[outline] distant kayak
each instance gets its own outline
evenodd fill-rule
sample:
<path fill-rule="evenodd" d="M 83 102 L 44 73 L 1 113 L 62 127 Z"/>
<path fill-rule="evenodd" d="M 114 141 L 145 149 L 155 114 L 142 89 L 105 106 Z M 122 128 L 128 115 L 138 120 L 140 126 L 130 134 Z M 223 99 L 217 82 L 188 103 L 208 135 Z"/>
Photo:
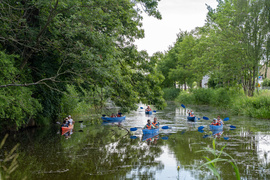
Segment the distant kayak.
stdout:
<path fill-rule="evenodd" d="M 123 117 L 101 117 L 102 120 L 106 122 L 119 122 L 125 120 L 126 116 L 121 116 Z"/>
<path fill-rule="evenodd" d="M 194 116 L 195 117 L 187 116 L 187 120 L 190 121 L 194 121 L 195 122 L 196 121 L 196 117 Z"/>
<path fill-rule="evenodd" d="M 146 114 L 152 114 L 152 111 L 145 111 Z"/>
<path fill-rule="evenodd" d="M 154 134 L 159 132 L 159 128 L 155 128 L 157 129 L 142 129 L 144 135 L 145 134 Z"/>
<path fill-rule="evenodd" d="M 210 125 L 209 126 L 211 131 L 220 130 L 222 130 L 223 129 L 223 125 L 218 126 Z"/>

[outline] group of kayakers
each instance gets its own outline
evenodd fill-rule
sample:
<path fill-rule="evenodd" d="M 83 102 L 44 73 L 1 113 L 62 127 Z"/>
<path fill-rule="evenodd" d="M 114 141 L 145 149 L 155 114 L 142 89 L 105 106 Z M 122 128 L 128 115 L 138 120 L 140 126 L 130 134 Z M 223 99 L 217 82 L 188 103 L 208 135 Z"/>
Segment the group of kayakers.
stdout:
<path fill-rule="evenodd" d="M 149 119 L 147 120 L 147 124 L 145 125 L 143 129 L 154 129 L 159 128 L 159 122 L 157 122 L 157 118 L 155 116 L 154 119 L 152 123 L 151 124 L 151 120 Z"/>
<path fill-rule="evenodd" d="M 222 120 L 221 121 L 220 116 L 217 116 L 217 118 L 214 118 L 212 123 L 211 124 L 211 125 L 218 126 L 223 125 L 224 124 Z M 195 116 L 193 111 L 192 110 L 188 110 L 187 112 L 188 116 L 193 117 Z"/>
<path fill-rule="evenodd" d="M 62 127 L 68 127 L 74 124 L 76 122 L 74 121 L 73 120 L 70 114 L 68 117 L 65 117 L 61 126 Z"/>
<path fill-rule="evenodd" d="M 120 109 L 116 115 L 113 113 L 112 113 L 110 117 L 112 118 L 117 117 L 122 117 L 122 112 L 121 114 Z"/>
<path fill-rule="evenodd" d="M 224 124 L 222 120 L 221 121 L 220 116 L 217 116 L 217 120 L 216 118 L 214 118 L 212 123 L 211 124 L 211 125 L 218 126 L 219 126 Z"/>

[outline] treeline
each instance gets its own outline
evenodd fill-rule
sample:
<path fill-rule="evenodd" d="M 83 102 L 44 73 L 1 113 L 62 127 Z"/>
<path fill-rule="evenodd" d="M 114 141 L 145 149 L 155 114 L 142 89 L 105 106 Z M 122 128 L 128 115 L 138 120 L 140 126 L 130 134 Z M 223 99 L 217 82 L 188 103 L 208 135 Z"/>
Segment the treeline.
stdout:
<path fill-rule="evenodd" d="M 173 88 L 177 85 L 183 85 L 183 89 L 202 86 L 201 81 L 207 74 L 210 78 L 207 86 L 214 88 L 223 87 L 227 88 L 232 87 L 237 87 L 242 88 L 247 96 L 253 96 L 257 83 L 257 78 L 259 74 L 259 69 L 263 64 L 268 67 L 270 52 L 270 0 L 218 0 L 218 4 L 216 10 L 207 5 L 208 11 L 206 22 L 203 27 L 199 27 L 190 32 L 180 32 L 177 37 L 176 43 L 164 54 L 158 64 L 157 69 L 164 75 L 165 79 L 162 84 L 162 88 Z"/>
<path fill-rule="evenodd" d="M 123 111 L 128 111 L 137 108 L 135 104 L 141 101 L 148 104 L 154 104 L 159 108 L 163 108 L 165 103 L 162 97 L 162 91 L 159 86 L 164 77 L 154 70 L 157 59 L 149 57 L 147 53 L 143 51 L 139 52 L 134 44 L 134 39 L 144 37 L 144 32 L 141 28 L 142 11 L 160 20 L 161 16 L 157 9 L 158 0 L 71 0 L 55 0 L 49 1 L 37 0 L 33 1 L 29 0 L 15 1 L 5 0 L 0 3 L 0 112 L 0 128 L 19 128 L 33 120 L 38 124 L 47 124 L 59 119 L 60 115 L 70 113 L 70 109 L 78 103 L 91 105 L 91 107 L 100 110 L 108 99 L 112 100 L 117 106 L 123 107 Z"/>

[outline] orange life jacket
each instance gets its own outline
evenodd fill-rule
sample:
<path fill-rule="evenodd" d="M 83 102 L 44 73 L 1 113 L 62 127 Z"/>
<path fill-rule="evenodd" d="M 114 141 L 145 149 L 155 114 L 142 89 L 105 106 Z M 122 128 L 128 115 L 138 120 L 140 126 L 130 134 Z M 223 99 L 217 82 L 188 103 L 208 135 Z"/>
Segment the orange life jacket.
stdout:
<path fill-rule="evenodd" d="M 212 122 L 211 125 L 218 126 L 219 124 L 220 123 L 216 123 Z"/>
<path fill-rule="evenodd" d="M 150 124 L 149 126 L 148 124 L 146 125 L 147 129 L 151 129 L 152 125 Z"/>
<path fill-rule="evenodd" d="M 117 116 L 117 117 L 121 117 L 119 113 Z"/>
<path fill-rule="evenodd" d="M 155 126 L 159 123 L 158 122 L 154 123 L 155 122 L 151 123 Z"/>
<path fill-rule="evenodd" d="M 191 113 L 190 112 L 190 117 L 194 117 L 195 116 Z"/>

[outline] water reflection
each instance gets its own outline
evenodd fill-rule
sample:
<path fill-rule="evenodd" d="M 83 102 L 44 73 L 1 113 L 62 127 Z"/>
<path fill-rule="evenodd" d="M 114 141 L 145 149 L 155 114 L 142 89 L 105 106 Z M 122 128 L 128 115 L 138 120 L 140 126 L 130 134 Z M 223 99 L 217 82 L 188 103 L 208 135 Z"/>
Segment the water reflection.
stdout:
<path fill-rule="evenodd" d="M 146 116 L 144 111 L 140 112 L 140 108 L 127 116 L 125 121 L 120 124 L 116 123 L 96 126 L 87 125 L 88 120 L 84 119 L 82 128 L 79 123 L 75 125 L 73 134 L 68 134 L 73 138 L 64 139 L 59 133 L 60 126 L 55 126 L 48 128 L 29 129 L 18 133 L 11 134 L 6 143 L 4 149 L 11 149 L 15 144 L 20 143 L 18 161 L 20 165 L 16 171 L 11 175 L 13 179 L 20 179 L 25 176 L 30 179 L 113 179 L 216 179 L 208 169 L 196 169 L 203 163 L 203 156 L 212 156 L 209 154 L 195 153 L 205 147 L 211 147 L 214 136 L 220 136 L 216 141 L 216 148 L 220 149 L 226 144 L 224 151 L 232 156 L 236 161 L 239 168 L 242 179 L 270 179 L 269 165 L 270 155 L 270 144 L 269 146 L 270 135 L 268 132 L 270 121 L 249 119 L 242 117 L 230 117 L 230 121 L 226 122 L 227 125 L 222 132 L 210 132 L 207 128 L 210 122 L 205 120 L 200 120 L 195 123 L 191 123 L 186 120 L 186 111 L 179 105 L 170 104 L 164 111 L 159 111 L 151 116 Z M 162 126 L 168 126 L 173 128 L 167 129 L 160 129 L 159 134 L 152 135 L 151 137 L 144 136 L 141 129 L 150 117 L 151 122 L 155 116 Z M 235 179 L 232 168 L 226 164 L 218 164 L 222 179 Z M 211 118 L 217 116 L 216 112 L 208 111 L 207 107 L 200 106 L 191 108 L 200 116 L 206 115 Z M 230 123 L 237 127 L 233 130 L 230 130 Z M 133 127 L 137 127 L 136 131 L 126 131 Z M 204 130 L 198 131 L 199 126 L 204 126 Z"/>

